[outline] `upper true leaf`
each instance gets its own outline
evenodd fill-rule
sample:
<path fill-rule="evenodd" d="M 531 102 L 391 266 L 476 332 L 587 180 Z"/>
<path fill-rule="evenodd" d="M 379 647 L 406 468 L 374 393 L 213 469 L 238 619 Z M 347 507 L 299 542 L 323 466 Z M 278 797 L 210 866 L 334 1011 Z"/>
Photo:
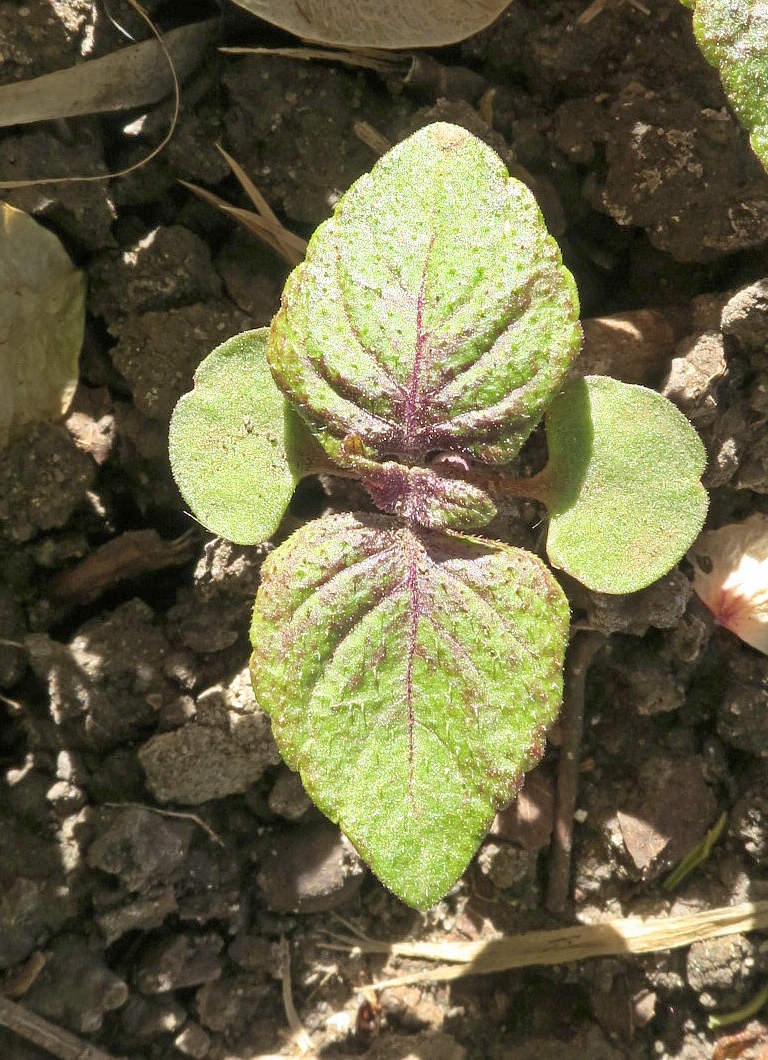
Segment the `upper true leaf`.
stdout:
<path fill-rule="evenodd" d="M 424 909 L 445 894 L 469 862 L 498 808 L 515 794 L 524 772 L 542 749 L 545 731 L 559 709 L 562 686 L 561 668 L 567 639 L 568 605 L 556 581 L 537 558 L 521 550 L 457 536 L 412 529 L 389 517 L 346 514 L 315 521 L 297 532 L 266 559 L 252 623 L 252 677 L 257 700 L 272 716 L 274 736 L 287 763 L 299 771 L 311 797 L 345 832 L 384 883 L 408 903 Z"/>
<path fill-rule="evenodd" d="M 304 424 L 275 385 L 266 360 L 267 328 L 237 335 L 214 350 L 197 368 L 194 390 L 182 397 L 174 411 L 170 426 L 169 449 L 173 472 L 182 494 L 200 521 L 214 532 L 240 544 L 256 544 L 268 539 L 277 529 L 299 479 L 327 461 Z"/>
<path fill-rule="evenodd" d="M 700 481 L 706 462 L 705 450 L 694 428 L 677 408 L 663 396 L 646 388 L 599 376 L 575 380 L 555 399 L 547 413 L 546 428 L 550 459 L 538 482 L 551 516 L 546 549 L 551 562 L 594 590 L 610 593 L 630 593 L 646 587 L 667 572 L 683 556 L 701 528 L 707 511 L 707 495 Z"/>
<path fill-rule="evenodd" d="M 368 457 L 380 460 L 388 456 L 406 463 L 422 463 L 430 451 L 453 451 L 494 463 L 510 461 L 539 420 L 580 346 L 576 289 L 528 188 L 510 177 L 497 155 L 463 128 L 441 123 L 426 127 L 390 151 L 340 199 L 333 217 L 318 228 L 309 244 L 306 261 L 291 274 L 270 332 L 268 356 L 276 380 L 311 424 L 331 457 L 343 463 L 343 439 L 358 436 Z"/>
<path fill-rule="evenodd" d="M 768 170 L 768 6 L 760 0 L 688 0 L 685 5 L 694 8 L 693 27 L 701 51 L 710 63 L 718 68 L 723 85 L 730 102 L 744 126 L 751 132 L 752 148 Z"/>

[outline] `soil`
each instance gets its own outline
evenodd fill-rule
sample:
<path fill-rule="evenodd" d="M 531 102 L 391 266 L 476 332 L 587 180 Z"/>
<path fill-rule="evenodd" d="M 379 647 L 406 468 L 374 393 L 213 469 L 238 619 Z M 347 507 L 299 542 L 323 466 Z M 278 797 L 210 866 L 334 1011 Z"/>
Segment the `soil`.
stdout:
<path fill-rule="evenodd" d="M 707 446 L 711 528 L 768 510 L 768 183 L 710 68 L 693 46 L 689 12 L 674 0 L 608 1 L 598 9 L 582 0 L 517 0 L 497 22 L 475 38 L 384 74 L 327 62 L 209 53 L 183 85 L 180 122 L 172 143 L 151 163 L 118 181 L 24 188 L 4 196 L 55 231 L 89 279 L 88 326 L 75 405 L 64 423 L 24 427 L 0 456 L 0 958 L 2 993 L 114 1056 L 137 1060 L 215 1060 L 294 1055 L 283 1000 L 284 944 L 289 940 L 293 1003 L 319 1057 L 367 1056 L 374 1060 L 620 1060 L 703 1060 L 713 1054 L 709 1014 L 739 1008 L 758 992 L 768 972 L 768 935 L 753 932 L 641 957 L 609 958 L 368 992 L 365 984 L 412 969 L 412 962 L 328 949 L 329 936 L 352 929 L 376 939 L 470 940 L 610 916 L 689 911 L 768 897 L 768 659 L 715 625 L 692 594 L 686 565 L 641 594 L 607 598 L 568 584 L 575 622 L 606 634 L 589 672 L 569 910 L 560 920 L 544 908 L 558 733 L 515 808 L 504 811 L 459 885 L 424 916 L 404 907 L 371 876 L 347 841 L 315 810 L 277 753 L 267 721 L 253 703 L 247 672 L 249 614 L 267 547 L 238 548 L 195 529 L 173 484 L 165 448 L 169 414 L 203 356 L 228 336 L 271 320 L 288 267 L 237 225 L 177 182 L 200 182 L 237 205 L 248 205 L 214 144 L 219 140 L 244 168 L 286 226 L 306 238 L 377 154 L 356 130 L 365 121 L 390 144 L 437 117 L 454 120 L 485 138 L 534 189 L 578 284 L 585 319 L 587 366 L 659 387 L 689 415 Z M 0 2 L 0 84 L 33 77 L 124 45 L 117 23 L 141 40 L 147 29 L 123 0 Z M 171 114 L 167 100 L 124 133 L 135 112 L 5 129 L 0 136 L 0 179 L 115 171 L 157 144 Z M 350 486 L 329 480 L 302 485 L 278 539 L 309 517 L 366 503 Z M 724 813 L 728 826 L 708 858 L 672 896 L 661 887 L 664 876 Z M 233 7 L 222 8 L 219 43 L 294 43 Z M 515 502 L 501 513 L 490 532 L 536 548 L 535 507 Z M 221 10 L 157 0 L 147 6 L 163 29 Z M 0 1056 L 29 1060 L 50 1054 L 0 1028 Z"/>

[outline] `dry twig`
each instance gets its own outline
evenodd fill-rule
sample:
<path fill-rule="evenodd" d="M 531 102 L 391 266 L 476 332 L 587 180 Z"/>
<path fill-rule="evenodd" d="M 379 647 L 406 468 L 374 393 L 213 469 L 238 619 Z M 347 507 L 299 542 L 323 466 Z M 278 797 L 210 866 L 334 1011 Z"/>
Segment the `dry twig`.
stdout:
<path fill-rule="evenodd" d="M 281 965 L 282 995 L 286 1018 L 292 1033 L 291 1037 L 292 1043 L 296 1045 L 305 1056 L 310 1055 L 313 1059 L 316 1055 L 310 1038 L 302 1024 L 293 1002 L 292 993 L 290 962 L 290 948 L 288 940 L 283 936 L 280 941 L 279 949 Z"/>
<path fill-rule="evenodd" d="M 151 806 L 136 802 L 107 802 L 103 805 L 110 808 L 123 808 L 128 807 L 142 809 L 161 816 L 180 819 L 189 820 L 198 825 L 214 843 L 223 848 L 225 844 L 212 828 L 208 825 L 198 816 L 190 812 L 174 811 Z"/>
<path fill-rule="evenodd" d="M 580 754 L 583 731 L 585 683 L 588 670 L 595 656 L 605 642 L 605 636 L 595 632 L 580 632 L 574 637 L 566 660 L 564 680 L 564 703 L 562 717 L 562 740 L 559 760 L 555 818 L 549 868 L 546 906 L 552 912 L 560 915 L 565 909 L 569 893 L 574 816 L 578 793 Z"/>
<path fill-rule="evenodd" d="M 20 1037 L 41 1047 L 61 1060 L 117 1060 L 114 1056 L 89 1043 L 18 1004 L 4 997 L 0 997 L 0 1026 L 4 1026 Z"/>

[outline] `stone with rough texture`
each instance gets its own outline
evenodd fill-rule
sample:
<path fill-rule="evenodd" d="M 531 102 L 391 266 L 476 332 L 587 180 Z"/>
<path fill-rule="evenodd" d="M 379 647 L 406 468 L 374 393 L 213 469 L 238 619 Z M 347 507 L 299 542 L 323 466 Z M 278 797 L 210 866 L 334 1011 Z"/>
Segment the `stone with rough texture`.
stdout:
<path fill-rule="evenodd" d="M 26 995 L 25 1002 L 30 1008 L 49 1019 L 63 1023 L 77 1032 L 92 1033 L 101 1028 L 105 1014 L 124 1006 L 130 993 L 124 980 L 108 969 L 98 949 L 75 936 L 64 935 L 59 937 L 51 947 L 51 956 Z"/>
<path fill-rule="evenodd" d="M 148 232 L 134 245 L 123 251 L 109 250 L 95 259 L 90 268 L 89 304 L 93 312 L 105 318 L 112 331 L 119 335 L 121 321 L 154 310 L 163 310 L 216 297 L 221 293 L 221 282 L 213 266 L 208 245 L 198 236 L 180 225 L 158 226 Z"/>
<path fill-rule="evenodd" d="M 244 792 L 261 777 L 266 769 L 280 760 L 272 737 L 268 717 L 251 702 L 249 711 L 230 709 L 225 705 L 235 703 L 234 692 L 227 696 L 222 689 L 218 695 L 224 711 L 213 711 L 208 715 L 215 724 L 205 724 L 200 721 L 201 705 L 198 699 L 198 720 L 173 731 L 158 734 L 145 743 L 139 751 L 139 759 L 145 771 L 149 788 L 159 801 L 195 805 L 232 794 Z"/>
<path fill-rule="evenodd" d="M 0 535 L 13 541 L 26 541 L 40 531 L 64 526 L 75 510 L 84 500 L 95 474 L 95 461 L 79 450 L 65 429 L 59 425 L 42 422 L 23 425 L 0 455 Z"/>
<path fill-rule="evenodd" d="M 270 908 L 275 911 L 294 911 L 304 913 L 327 911 L 342 905 L 357 893 L 364 878 L 365 868 L 349 841 L 330 822 L 319 822 L 277 836 L 265 846 L 257 880 Z"/>
<path fill-rule="evenodd" d="M 140 957 L 135 972 L 135 980 L 140 991 L 146 995 L 160 994 L 199 985 L 220 978 L 222 974 L 222 962 L 221 955 L 224 943 L 220 936 L 210 932 L 202 935 L 180 934 L 154 942 Z"/>
<path fill-rule="evenodd" d="M 88 849 L 87 862 L 92 867 L 120 877 L 121 882 L 131 891 L 144 891 L 149 886 L 164 882 L 184 861 L 195 825 L 189 821 L 167 818 L 139 807 L 129 807 L 109 814 L 106 825 Z"/>

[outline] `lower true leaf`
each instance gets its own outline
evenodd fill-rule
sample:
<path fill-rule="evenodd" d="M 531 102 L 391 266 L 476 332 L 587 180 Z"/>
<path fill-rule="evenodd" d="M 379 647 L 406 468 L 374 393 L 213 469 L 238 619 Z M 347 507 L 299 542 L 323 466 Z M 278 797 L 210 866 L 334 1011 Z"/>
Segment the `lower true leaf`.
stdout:
<path fill-rule="evenodd" d="M 563 592 L 541 561 L 525 551 L 451 534 L 422 531 L 385 516 L 345 514 L 319 520 L 298 531 L 266 559 L 252 623 L 252 675 L 257 702 L 272 715 L 274 736 L 287 763 L 299 772 L 314 802 L 343 829 L 383 882 L 406 902 L 423 910 L 444 895 L 466 867 L 500 806 L 514 797 L 525 771 L 542 752 L 545 733 L 559 710 L 569 611 Z"/>

